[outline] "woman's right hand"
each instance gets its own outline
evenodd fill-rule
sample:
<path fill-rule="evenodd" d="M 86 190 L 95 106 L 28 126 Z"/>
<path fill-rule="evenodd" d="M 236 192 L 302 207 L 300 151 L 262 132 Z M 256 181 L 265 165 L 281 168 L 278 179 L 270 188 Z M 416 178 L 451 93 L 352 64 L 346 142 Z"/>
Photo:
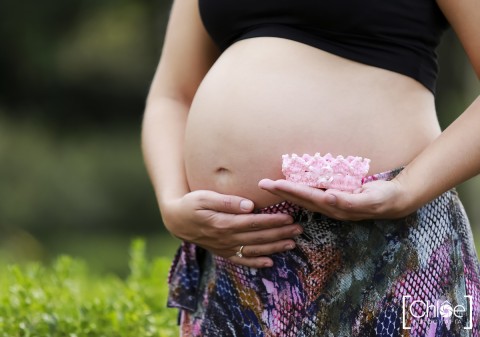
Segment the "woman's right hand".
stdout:
<path fill-rule="evenodd" d="M 191 242 L 215 254 L 229 259 L 233 262 L 242 265 L 256 268 L 269 267 L 273 265 L 272 259 L 267 255 L 292 250 L 295 246 L 294 237 L 302 233 L 302 226 L 293 223 L 293 218 L 289 215 L 280 213 L 276 214 L 256 214 L 252 213 L 254 206 L 253 202 L 242 197 L 220 194 L 212 191 L 200 190 L 191 192 L 180 198 L 164 202 L 161 207 L 162 217 L 166 228 L 175 236 L 185 241 Z M 238 257 L 235 253 L 243 246 L 243 257 Z"/>

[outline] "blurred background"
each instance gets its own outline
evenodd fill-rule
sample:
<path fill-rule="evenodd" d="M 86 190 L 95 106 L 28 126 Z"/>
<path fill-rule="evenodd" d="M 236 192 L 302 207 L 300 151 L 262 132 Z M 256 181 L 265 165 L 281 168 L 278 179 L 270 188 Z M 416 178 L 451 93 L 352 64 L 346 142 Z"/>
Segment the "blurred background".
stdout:
<path fill-rule="evenodd" d="M 0 5 L 0 190 L 0 260 L 15 262 L 30 260 L 48 261 L 59 254 L 67 254 L 85 259 L 94 270 L 126 274 L 128 247 L 132 237 L 146 237 L 149 254 L 171 257 L 178 242 L 164 230 L 153 193 L 144 167 L 140 149 L 140 129 L 145 99 L 160 54 L 171 0 L 125 0 L 45 0 L 40 3 L 32 0 L 1 0 Z M 441 123 L 444 128 L 462 112 L 480 91 L 480 86 L 455 36 L 448 31 L 439 49 L 440 63 L 437 103 Z M 459 187 L 476 236 L 480 235 L 480 209 L 477 204 L 480 193 L 480 178 L 475 178 Z"/>

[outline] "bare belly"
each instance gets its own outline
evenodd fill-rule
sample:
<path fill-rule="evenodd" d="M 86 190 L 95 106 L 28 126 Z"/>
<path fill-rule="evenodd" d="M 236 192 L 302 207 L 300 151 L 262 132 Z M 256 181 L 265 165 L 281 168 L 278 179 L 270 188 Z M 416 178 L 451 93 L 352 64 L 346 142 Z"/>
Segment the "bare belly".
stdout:
<path fill-rule="evenodd" d="M 376 173 L 405 165 L 410 161 L 439 134 L 440 130 L 436 116 L 433 95 L 415 80 L 396 73 L 346 60 L 305 45 L 284 39 L 272 38 L 254 38 L 238 42 L 222 54 L 204 79 L 197 92 L 190 110 L 187 125 L 185 143 L 185 164 L 190 190 L 206 189 L 249 198 L 259 207 L 279 202 L 278 198 L 258 188 L 258 181 L 264 178 L 278 179 L 283 177 L 281 171 L 281 155 L 288 153 L 331 153 L 335 155 L 357 155 L 372 159 L 370 173 Z"/>

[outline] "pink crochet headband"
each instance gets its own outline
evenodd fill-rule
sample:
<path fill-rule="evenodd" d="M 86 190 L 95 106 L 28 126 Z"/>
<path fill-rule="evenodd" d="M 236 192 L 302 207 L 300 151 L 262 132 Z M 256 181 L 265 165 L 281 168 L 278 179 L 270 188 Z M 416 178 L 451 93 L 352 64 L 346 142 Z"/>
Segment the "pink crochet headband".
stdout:
<path fill-rule="evenodd" d="M 354 156 L 345 157 L 341 156 L 334 157 L 329 153 L 323 156 L 318 153 L 312 156 L 305 153 L 302 157 L 295 154 L 290 155 L 286 154 L 282 156 L 282 171 L 288 181 L 304 184 L 312 187 L 326 189 L 336 189 L 346 191 L 352 191 L 362 186 L 362 179 L 368 174 L 370 159 Z"/>

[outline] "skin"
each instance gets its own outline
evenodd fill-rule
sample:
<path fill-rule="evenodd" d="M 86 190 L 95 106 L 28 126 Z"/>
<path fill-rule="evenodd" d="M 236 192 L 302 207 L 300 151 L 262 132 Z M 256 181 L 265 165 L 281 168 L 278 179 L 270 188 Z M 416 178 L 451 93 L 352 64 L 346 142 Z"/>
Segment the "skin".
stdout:
<path fill-rule="evenodd" d="M 287 214 L 253 215 L 251 210 L 285 200 L 290 200 L 306 208 L 342 220 L 401 217 L 417 209 L 443 192 L 480 172 L 480 99 L 476 100 L 454 123 L 441 134 L 435 115 L 433 95 L 416 81 L 399 74 L 349 61 L 292 41 L 270 38 L 257 38 L 238 42 L 221 55 L 203 28 L 195 1 L 176 0 L 173 7 L 161 59 L 148 96 L 143 126 L 142 141 L 145 160 L 157 197 L 165 226 L 175 237 L 192 242 L 236 263 L 257 268 L 271 266 L 272 261 L 267 255 L 292 249 L 295 243 L 292 239 L 303 230 Z M 333 190 L 323 191 L 281 180 L 280 159 L 283 153 L 317 153 L 361 155 L 372 159 L 371 174 L 405 165 L 401 174 L 389 182 L 378 181 L 366 184 L 353 194 Z M 461 40 L 476 72 L 480 75 L 480 6 L 477 0 L 443 0 L 438 2 Z M 245 245 L 243 259 L 234 255 L 241 245 Z M 292 92 L 296 93 L 292 100 L 287 97 Z"/>
<path fill-rule="evenodd" d="M 355 220 L 381 218 L 396 218 L 404 216 L 415 210 L 444 192 L 480 173 L 480 98 L 477 98 L 458 119 L 451 124 L 438 138 L 428 146 L 393 180 L 389 182 L 378 181 L 365 184 L 363 188 L 352 194 L 331 190 L 324 191 L 310 188 L 282 180 L 273 181 L 266 178 L 259 182 L 259 187 L 281 197 L 299 204 L 311 210 L 323 213 L 334 218 L 345 220 Z M 437 1 L 462 43 L 478 77 L 480 77 L 480 2 L 474 0 L 460 1 L 440 0 Z M 435 175 L 430 174 L 434 171 Z"/>

